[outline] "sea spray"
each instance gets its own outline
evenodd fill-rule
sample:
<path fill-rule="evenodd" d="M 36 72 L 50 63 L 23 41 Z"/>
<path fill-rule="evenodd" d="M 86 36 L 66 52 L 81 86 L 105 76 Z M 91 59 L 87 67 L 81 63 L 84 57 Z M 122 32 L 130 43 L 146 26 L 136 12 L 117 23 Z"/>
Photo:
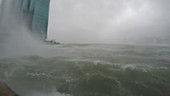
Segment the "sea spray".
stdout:
<path fill-rule="evenodd" d="M 1 3 L 3 4 L 2 9 L 1 19 L 0 24 L 0 45 L 0 57 L 3 58 L 7 57 L 20 56 L 34 54 L 36 55 L 37 54 L 43 53 L 44 48 L 48 47 L 44 42 L 37 37 L 30 33 L 33 33 L 32 30 L 30 30 L 28 26 L 22 11 L 19 7 L 20 6 L 20 2 L 18 1 L 15 2 L 10 0 L 5 0 Z"/>
<path fill-rule="evenodd" d="M 156 96 L 169 95 L 169 86 L 170 78 L 168 74 L 170 74 L 169 67 L 170 69 L 169 60 L 170 54 L 164 52 L 170 51 L 168 45 L 167 47 L 155 46 L 141 46 L 133 45 L 135 46 L 121 45 L 84 45 L 78 44 L 80 45 L 71 45 L 53 46 L 52 50 L 46 50 L 46 54 L 17 57 L 2 59 L 0 61 L 0 76 L 18 93 L 26 96 L 32 94 L 31 96 L 38 94 L 53 96 L 56 92 L 64 95 L 68 94 L 72 96 L 137 96 L 141 95 L 148 96 Z"/>

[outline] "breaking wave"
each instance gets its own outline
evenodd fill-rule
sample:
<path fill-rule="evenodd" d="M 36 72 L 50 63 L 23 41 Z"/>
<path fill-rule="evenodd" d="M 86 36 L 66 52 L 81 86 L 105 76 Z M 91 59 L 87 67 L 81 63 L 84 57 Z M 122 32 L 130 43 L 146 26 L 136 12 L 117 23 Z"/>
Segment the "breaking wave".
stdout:
<path fill-rule="evenodd" d="M 49 54 L 40 55 L 26 56 L 0 59 L 0 79 L 6 82 L 19 94 L 26 96 L 169 96 L 170 94 L 169 89 L 170 91 L 170 69 L 170 60 L 168 59 L 170 56 L 170 47 L 142 46 L 116 45 L 78 45 L 68 45 L 54 46 L 53 49 L 47 50 L 45 52 Z"/>

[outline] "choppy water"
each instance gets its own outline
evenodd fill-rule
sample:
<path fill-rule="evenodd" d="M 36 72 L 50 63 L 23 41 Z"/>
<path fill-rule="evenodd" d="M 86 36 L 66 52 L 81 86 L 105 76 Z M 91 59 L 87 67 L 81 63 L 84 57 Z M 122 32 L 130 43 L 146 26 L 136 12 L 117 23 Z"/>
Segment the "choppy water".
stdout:
<path fill-rule="evenodd" d="M 122 45 L 90 45 L 86 44 L 82 45 L 74 44 L 70 44 L 68 45 L 64 45 L 54 46 L 49 50 L 44 50 L 45 54 L 41 55 L 34 55 L 18 57 L 15 57 L 0 59 L 0 78 L 13 88 L 16 92 L 22 96 L 72 96 L 170 96 L 170 47 L 160 46 L 144 46 Z"/>

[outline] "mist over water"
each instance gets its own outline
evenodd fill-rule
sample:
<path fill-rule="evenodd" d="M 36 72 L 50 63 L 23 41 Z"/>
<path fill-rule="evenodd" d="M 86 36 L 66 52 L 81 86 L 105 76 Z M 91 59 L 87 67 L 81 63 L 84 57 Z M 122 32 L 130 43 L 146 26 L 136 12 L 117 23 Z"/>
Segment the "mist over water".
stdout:
<path fill-rule="evenodd" d="M 18 10 L 13 10 L 17 6 L 14 6 L 12 1 L 10 0 L 5 0 L 5 3 L 4 3 L 2 12 L 0 22 L 0 56 L 1 58 L 10 57 L 23 56 L 27 55 L 31 55 L 43 53 L 43 48 L 44 50 L 47 46 L 48 47 L 43 41 L 38 38 L 39 37 L 34 36 L 33 32 L 29 29 L 27 23 L 26 25 L 26 21 L 22 15 L 23 15 L 18 8 Z"/>
<path fill-rule="evenodd" d="M 170 78 L 168 74 L 170 74 L 169 68 L 170 68 L 169 62 L 170 52 L 170 48 L 168 47 L 143 46 L 123 45 L 109 45 L 79 44 L 71 44 L 67 45 L 57 46 L 50 50 L 46 50 L 46 54 L 25 56 L 20 57 L 0 59 L 0 74 L 1 80 L 3 80 L 13 88 L 18 94 L 26 96 L 90 96 L 152 96 L 170 96 L 169 87 Z"/>
<path fill-rule="evenodd" d="M 2 15 L 6 17 L 4 17 L 0 26 L 0 80 L 5 82 L 17 93 L 22 96 L 169 96 L 170 94 L 170 69 L 170 46 L 152 46 L 149 44 L 164 44 L 168 45 L 169 32 L 169 28 L 168 26 L 169 22 L 167 18 L 169 13 L 164 11 L 168 8 L 169 1 L 163 0 L 162 4 L 159 0 L 135 0 L 76 0 L 72 1 L 68 0 L 55 0 L 51 1 L 49 33 L 49 39 L 56 39 L 56 41 L 61 41 L 65 43 L 113 43 L 111 44 L 61 44 L 56 46 L 43 44 L 43 42 L 31 35 L 29 30 L 20 18 L 17 19 L 15 12 L 14 13 L 9 10 L 10 0 L 8 0 L 6 12 Z M 162 17 L 163 14 L 167 16 Z M 126 43 L 124 44 L 118 44 L 120 43 Z"/>

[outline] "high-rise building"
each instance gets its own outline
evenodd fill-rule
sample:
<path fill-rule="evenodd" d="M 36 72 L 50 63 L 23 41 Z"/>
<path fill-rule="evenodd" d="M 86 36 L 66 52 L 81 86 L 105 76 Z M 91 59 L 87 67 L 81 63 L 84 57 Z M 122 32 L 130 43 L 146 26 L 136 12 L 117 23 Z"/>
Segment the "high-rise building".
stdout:
<path fill-rule="evenodd" d="M 27 26 L 32 32 L 33 34 L 38 36 L 45 40 L 47 37 L 48 23 L 49 7 L 50 0 L 0 0 L 0 13 L 4 14 L 5 12 L 2 13 L 2 11 L 6 11 L 6 6 L 8 6 L 12 8 L 8 8 L 16 15 L 13 15 L 17 18 L 18 22 L 24 22 Z M 4 8 L 1 8 L 3 4 L 4 5 L 6 5 L 2 7 Z M 3 19 L 3 16 L 0 17 L 1 18 Z M 7 4 L 8 3 L 10 4 Z"/>
<path fill-rule="evenodd" d="M 39 34 L 42 38 L 46 38 L 47 37 L 48 21 L 49 8 L 49 4 L 50 0 L 22 0 L 24 1 L 22 7 L 23 7 L 22 9 L 24 10 L 22 10 L 25 15 L 24 17 L 26 17 L 27 22 L 32 31 L 37 32 L 38 32 L 38 36 Z"/>

